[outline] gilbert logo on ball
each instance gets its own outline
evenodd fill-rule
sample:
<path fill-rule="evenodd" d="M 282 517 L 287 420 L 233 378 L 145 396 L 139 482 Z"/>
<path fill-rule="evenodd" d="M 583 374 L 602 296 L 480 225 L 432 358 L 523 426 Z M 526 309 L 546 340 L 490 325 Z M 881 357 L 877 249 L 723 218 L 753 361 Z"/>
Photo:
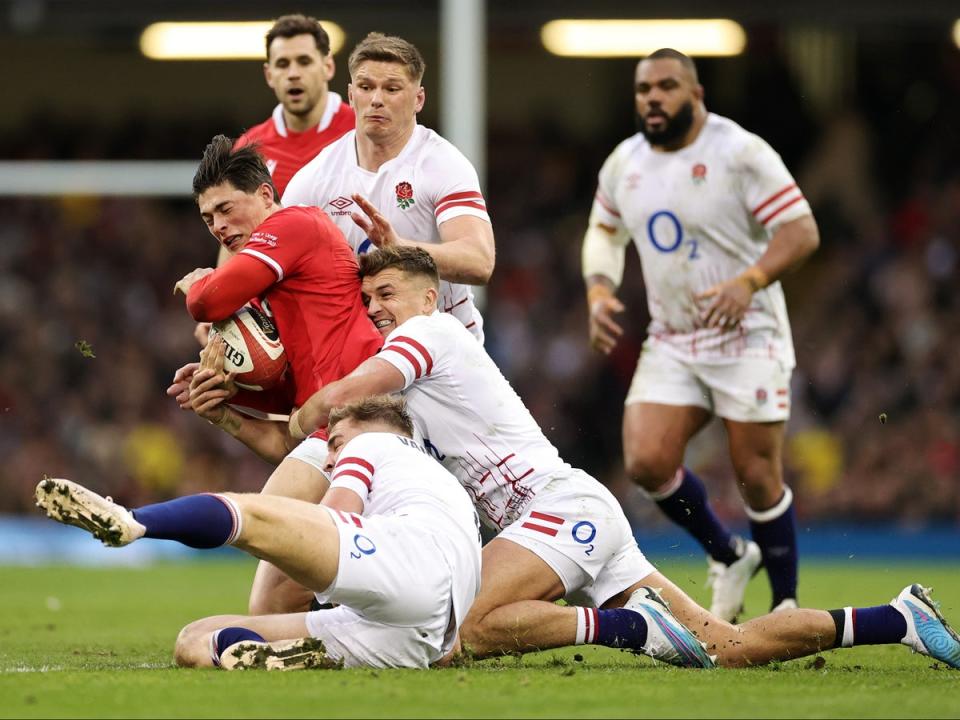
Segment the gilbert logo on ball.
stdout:
<path fill-rule="evenodd" d="M 220 335 L 226 343 L 225 360 L 225 370 L 236 373 L 235 380 L 240 387 L 257 391 L 269 389 L 281 381 L 287 366 L 285 352 L 275 325 L 269 317 L 257 308 L 248 306 L 242 308 L 225 320 L 213 323 L 212 332 Z"/>

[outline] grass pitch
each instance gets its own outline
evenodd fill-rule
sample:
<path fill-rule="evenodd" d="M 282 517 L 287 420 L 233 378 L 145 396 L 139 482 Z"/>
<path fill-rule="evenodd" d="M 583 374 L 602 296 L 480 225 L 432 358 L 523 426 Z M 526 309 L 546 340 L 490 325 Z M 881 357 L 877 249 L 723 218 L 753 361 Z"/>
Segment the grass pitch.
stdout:
<path fill-rule="evenodd" d="M 687 671 L 654 664 L 646 658 L 590 646 L 477 663 L 467 668 L 421 671 L 317 671 L 274 673 L 180 670 L 172 666 L 171 651 L 178 628 L 201 616 L 243 611 L 254 563 L 245 561 L 213 561 L 135 569 L 37 568 L 0 568 L 0 717 L 649 717 L 960 717 L 960 674 L 900 646 L 858 648 L 825 653 L 822 660 L 805 659 L 752 670 Z M 817 607 L 882 604 L 914 580 L 933 586 L 948 618 L 960 626 L 960 569 L 955 565 L 883 566 L 849 562 L 801 566 L 801 592 L 805 604 Z M 703 603 L 704 564 L 664 565 L 664 571 Z M 751 585 L 747 608 L 757 614 L 770 601 L 762 574 Z"/>

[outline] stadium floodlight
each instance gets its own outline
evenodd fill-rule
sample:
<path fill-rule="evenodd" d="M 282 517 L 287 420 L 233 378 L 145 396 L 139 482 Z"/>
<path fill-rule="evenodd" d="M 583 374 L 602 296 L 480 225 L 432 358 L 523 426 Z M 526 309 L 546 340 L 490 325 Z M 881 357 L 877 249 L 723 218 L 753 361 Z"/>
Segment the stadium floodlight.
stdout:
<path fill-rule="evenodd" d="M 593 19 L 589 20 L 559 19 L 547 23 L 541 30 L 541 39 L 546 49 L 555 55 L 571 57 L 637 57 L 646 55 L 660 48 L 671 47 L 692 56 L 730 56 L 742 53 L 746 44 L 746 33 L 741 25 L 730 19 L 668 19 L 646 20 L 616 19 Z"/>
<path fill-rule="evenodd" d="M 953 39 L 958 48 L 960 48 L 960 20 L 958 20 L 954 23 L 953 30 Z"/>
<path fill-rule="evenodd" d="M 245 60 L 252 59 L 263 60 L 265 56 L 265 37 L 273 21 L 250 21 L 246 22 L 156 22 L 145 28 L 140 38 L 140 50 L 146 57 L 157 60 Z M 320 22 L 329 35 L 332 54 L 336 54 L 344 44 L 345 34 L 342 28 L 335 23 L 325 20 Z"/>

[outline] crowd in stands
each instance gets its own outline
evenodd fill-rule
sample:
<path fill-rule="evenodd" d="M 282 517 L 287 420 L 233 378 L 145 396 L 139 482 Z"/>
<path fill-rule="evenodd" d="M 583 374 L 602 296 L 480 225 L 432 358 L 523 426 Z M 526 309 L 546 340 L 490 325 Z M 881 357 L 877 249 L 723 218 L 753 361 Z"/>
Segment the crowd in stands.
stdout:
<path fill-rule="evenodd" d="M 787 477 L 797 494 L 800 523 L 824 520 L 960 523 L 960 237 L 960 172 L 942 157 L 957 159 L 957 135 L 944 147 L 940 137 L 915 138 L 914 164 L 898 169 L 875 161 L 887 141 L 861 112 L 832 117 L 795 156 L 785 156 L 816 212 L 823 244 L 811 262 L 785 280 L 798 363 L 793 382 L 793 414 L 788 427 Z M 182 297 L 172 295 L 173 283 L 189 270 L 212 264 L 217 251 L 189 199 L 5 198 L 0 200 L 0 483 L 0 512 L 30 512 L 33 487 L 42 475 L 75 477 L 126 503 L 138 504 L 199 490 L 258 490 L 271 468 L 192 413 L 180 411 L 164 392 L 176 367 L 195 358 L 198 349 Z M 554 132 L 533 136 L 495 128 L 497 152 L 489 157 L 488 199 L 497 239 L 497 263 L 485 310 L 488 348 L 563 456 L 613 487 L 636 523 L 662 523 L 660 514 L 622 474 L 620 431 L 622 406 L 647 320 L 638 260 L 631 249 L 623 291 L 627 334 L 611 358 L 590 352 L 580 267 L 580 244 L 600 164 L 618 138 L 584 144 Z M 3 157 L 122 157 L 122 133 L 97 130 L 85 146 L 50 120 L 41 132 L 25 133 L 0 146 Z M 743 518 L 720 427 L 716 422 L 692 447 L 687 461 L 705 476 L 721 515 Z M 155 138 L 153 156 L 189 157 L 198 153 L 179 144 L 191 136 L 201 148 L 210 128 L 158 128 L 141 124 L 127 130 L 142 151 L 145 139 Z"/>

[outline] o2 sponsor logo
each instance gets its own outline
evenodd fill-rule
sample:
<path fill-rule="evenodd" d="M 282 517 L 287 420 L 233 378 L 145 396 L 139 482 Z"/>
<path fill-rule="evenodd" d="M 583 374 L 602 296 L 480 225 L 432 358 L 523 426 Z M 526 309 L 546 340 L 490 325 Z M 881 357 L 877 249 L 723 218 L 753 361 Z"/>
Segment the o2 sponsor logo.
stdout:
<path fill-rule="evenodd" d="M 571 535 L 576 543 L 587 546 L 584 552 L 588 557 L 594 549 L 593 541 L 598 533 L 595 525 L 588 521 L 579 521 L 571 528 Z"/>
<path fill-rule="evenodd" d="M 648 239 L 655 249 L 662 253 L 672 253 L 678 250 L 684 244 L 689 246 L 689 260 L 699 259 L 697 238 L 690 238 L 684 239 L 684 233 L 682 225 L 676 215 L 668 210 L 660 210 L 651 215 L 647 224 L 647 231 Z"/>
<path fill-rule="evenodd" d="M 376 551 L 376 547 L 372 540 L 363 534 L 358 533 L 354 536 L 353 543 L 356 550 L 351 550 L 350 554 L 351 558 L 357 559 L 374 554 Z"/>

